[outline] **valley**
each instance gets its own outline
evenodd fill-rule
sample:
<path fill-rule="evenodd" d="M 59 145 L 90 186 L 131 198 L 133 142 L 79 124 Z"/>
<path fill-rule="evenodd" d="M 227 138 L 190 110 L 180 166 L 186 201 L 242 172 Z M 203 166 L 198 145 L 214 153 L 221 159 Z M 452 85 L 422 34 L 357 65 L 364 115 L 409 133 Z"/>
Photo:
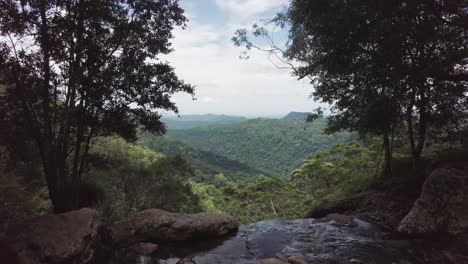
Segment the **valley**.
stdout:
<path fill-rule="evenodd" d="M 321 120 L 312 124 L 307 124 L 305 120 L 307 113 L 292 112 L 281 119 L 257 118 L 239 121 L 243 118 L 220 115 L 211 115 L 191 116 L 189 118 L 171 119 L 167 122 L 168 132 L 166 136 L 158 137 L 146 134 L 140 139 L 140 143 L 158 151 L 169 154 L 185 153 L 186 157 L 194 161 L 195 167 L 203 171 L 208 169 L 202 168 L 201 159 L 218 167 L 218 173 L 224 173 L 228 175 L 232 173 L 246 176 L 265 175 L 272 175 L 287 179 L 290 172 L 299 166 L 302 161 L 309 155 L 317 151 L 330 149 L 333 145 L 339 142 L 349 142 L 357 139 L 356 134 L 347 132 L 338 133 L 331 135 L 324 134 L 323 130 L 326 124 L 325 120 Z"/>

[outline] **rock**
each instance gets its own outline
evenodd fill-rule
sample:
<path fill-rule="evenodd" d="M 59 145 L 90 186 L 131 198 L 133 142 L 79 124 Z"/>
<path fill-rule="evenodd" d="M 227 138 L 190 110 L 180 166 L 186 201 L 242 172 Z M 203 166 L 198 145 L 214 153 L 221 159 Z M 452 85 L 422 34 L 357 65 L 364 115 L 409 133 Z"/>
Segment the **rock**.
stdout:
<path fill-rule="evenodd" d="M 317 219 L 326 217 L 327 215 L 334 214 L 349 214 L 354 212 L 358 208 L 360 208 L 362 203 L 368 198 L 369 194 L 367 193 L 361 193 L 339 200 L 332 202 L 323 204 L 312 209 L 306 214 L 305 218 L 313 218 Z"/>
<path fill-rule="evenodd" d="M 383 191 L 373 190 L 355 194 L 343 199 L 323 204 L 312 209 L 307 213 L 306 218 L 322 219 L 330 215 L 350 215 L 363 220 L 377 224 L 390 230 L 396 230 L 401 221 L 411 209 L 418 196 L 418 192 L 410 192 L 410 196 L 407 192 L 403 192 L 392 190 Z"/>
<path fill-rule="evenodd" d="M 76 211 L 55 215 L 48 215 L 39 217 L 24 227 L 22 231 L 14 235 L 11 242 L 12 248 L 18 253 L 21 264 L 46 263 L 88 263 L 93 259 L 96 247 L 99 237 L 99 232 L 102 226 L 101 217 L 97 211 L 89 209 L 82 209 Z"/>
<path fill-rule="evenodd" d="M 462 170 L 450 168 L 440 168 L 433 171 L 424 183 L 421 194 L 414 204 L 412 209 L 401 222 L 397 231 L 412 235 L 420 235 L 443 234 L 456 235 L 468 231 L 468 170 Z"/>
<path fill-rule="evenodd" d="M 196 264 L 196 263 L 189 259 L 182 259 L 178 261 L 177 264 Z"/>
<path fill-rule="evenodd" d="M 279 257 L 273 258 L 268 258 L 260 260 L 260 263 L 263 264 L 308 264 L 309 262 L 302 256 L 291 256 L 290 258 L 284 259 Z"/>
<path fill-rule="evenodd" d="M 292 264 L 306 264 L 310 263 L 304 258 L 306 257 L 300 256 L 293 256 L 288 258 L 288 262 Z"/>
<path fill-rule="evenodd" d="M 281 252 L 277 253 L 275 257 L 285 262 L 288 262 L 288 256 L 285 254 Z"/>
<path fill-rule="evenodd" d="M 180 261 L 182 261 L 178 258 L 170 258 L 166 260 L 157 260 L 159 261 L 158 264 L 180 264 Z"/>
<path fill-rule="evenodd" d="M 19 262 L 18 256 L 16 252 L 6 243 L 2 241 L 0 241 L 0 259 L 2 262 L 3 263 L 14 264 L 18 264 Z"/>
<path fill-rule="evenodd" d="M 343 224 L 349 224 L 353 222 L 354 217 L 349 215 L 334 214 L 330 214 L 325 217 L 325 218 L 331 220 L 332 220 L 338 223 Z"/>
<path fill-rule="evenodd" d="M 136 263 L 139 259 L 149 257 L 156 253 L 159 248 L 158 244 L 146 243 L 139 243 L 127 247 L 117 248 L 113 249 L 111 261 L 107 263 Z"/>
<path fill-rule="evenodd" d="M 160 247 L 156 244 L 148 243 L 139 243 L 129 248 L 131 249 L 128 249 L 136 255 L 141 256 L 150 256 L 155 253 L 158 249 Z"/>
<path fill-rule="evenodd" d="M 157 209 L 149 209 L 138 213 L 132 217 L 129 221 L 115 225 L 111 229 L 111 235 L 114 242 L 119 243 L 161 241 L 187 241 L 221 237 L 237 230 L 238 224 L 235 220 L 216 213 L 182 214 L 172 213 Z"/>
<path fill-rule="evenodd" d="M 420 241 L 406 240 L 388 240 L 383 238 L 381 229 L 362 227 L 363 224 L 349 225 L 338 225 L 328 221 L 321 221 L 313 219 L 302 219 L 290 220 L 283 218 L 258 222 L 254 224 L 240 226 L 239 230 L 235 236 L 221 239 L 205 248 L 205 246 L 214 240 L 198 242 L 160 244 L 160 251 L 153 258 L 153 263 L 168 264 L 177 264 L 182 259 L 188 259 L 197 264 L 292 264 L 297 263 L 301 264 L 330 263 L 341 264 L 353 262 L 390 264 L 391 263 L 414 263 L 415 259 L 424 256 L 418 263 L 438 263 L 440 262 L 428 261 L 440 255 L 433 247 L 426 247 L 421 245 Z M 466 247 L 461 247 L 462 252 L 466 252 Z M 432 255 L 428 255 L 428 252 L 436 252 Z M 171 246 L 177 244 L 177 248 Z M 204 247 L 194 248 L 201 245 Z"/>
<path fill-rule="evenodd" d="M 288 264 L 288 262 L 286 262 L 278 258 L 266 258 L 268 259 L 264 259 L 260 260 L 260 263 L 263 264 Z"/>

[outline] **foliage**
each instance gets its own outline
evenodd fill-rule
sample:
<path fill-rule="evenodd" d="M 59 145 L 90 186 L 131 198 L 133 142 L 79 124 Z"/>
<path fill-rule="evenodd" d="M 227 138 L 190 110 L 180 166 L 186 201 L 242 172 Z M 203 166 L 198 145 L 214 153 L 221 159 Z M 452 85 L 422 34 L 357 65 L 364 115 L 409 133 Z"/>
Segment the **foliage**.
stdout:
<path fill-rule="evenodd" d="M 98 138 L 91 152 L 92 156 L 91 167 L 85 178 L 89 182 L 98 186 L 103 192 L 103 199 L 100 205 L 104 215 L 112 221 L 123 220 L 131 214 L 138 211 L 150 208 L 158 208 L 174 212 L 190 213 L 200 211 L 198 198 L 193 194 L 189 180 L 193 177 L 193 172 L 188 163 L 179 157 L 170 157 L 153 151 L 146 147 L 132 144 L 119 137 Z"/>
<path fill-rule="evenodd" d="M 283 118 L 283 119 L 290 120 L 304 121 L 308 119 L 306 118 L 312 113 L 298 112 L 290 112 L 284 117 Z"/>
<path fill-rule="evenodd" d="M 353 140 L 355 137 L 352 133 L 344 132 L 331 135 L 326 135 L 323 133 L 324 123 L 315 123 L 310 125 L 306 125 L 305 121 L 300 121 L 280 119 L 268 119 L 260 118 L 246 121 L 238 124 L 220 125 L 212 125 L 183 130 L 177 130 L 169 131 L 169 135 L 187 143 L 194 148 L 209 151 L 258 169 L 272 175 L 287 175 L 290 171 L 299 166 L 300 162 L 310 154 L 318 150 L 329 149 L 334 143 Z"/>
<path fill-rule="evenodd" d="M 343 133 L 331 136 L 322 133 L 327 121 L 322 119 L 313 124 L 306 124 L 308 113 L 293 113 L 282 119 L 256 119 L 234 124 L 201 126 L 189 129 L 169 131 L 170 136 L 159 137 L 145 133 L 140 134 L 140 144 L 167 154 L 179 154 L 187 157 L 197 171 L 197 177 L 190 183 L 193 191 L 199 198 L 203 211 L 216 211 L 233 216 L 243 223 L 249 223 L 261 220 L 280 217 L 297 218 L 302 217 L 310 205 L 325 198 L 330 199 L 358 191 L 367 185 L 371 174 L 375 174 L 375 152 L 355 143 L 342 143 L 335 146 L 329 151 L 324 151 L 337 142 L 353 140 L 354 136 L 350 133 Z M 317 150 L 323 150 L 316 154 L 321 158 L 320 162 L 332 164 L 333 168 L 327 170 L 309 171 L 309 177 L 295 177 L 291 181 L 285 176 L 294 168 L 300 166 L 301 159 Z M 333 179 L 333 189 L 324 188 L 323 180 Z M 271 173 L 260 175 L 258 170 L 253 169 L 261 166 Z M 247 166 L 234 161 L 237 159 L 251 166 Z M 223 155 L 228 155 L 233 159 L 224 158 Z M 270 175 L 280 175 L 282 179 Z M 212 164 L 215 170 L 209 170 Z M 350 171 L 359 167 L 354 173 Z M 279 162 L 283 162 L 286 166 L 282 166 Z M 305 160 L 306 165 L 311 160 Z M 304 170 L 305 165 L 298 170 Z"/>
<path fill-rule="evenodd" d="M 41 159 L 51 199 L 56 212 L 63 212 L 77 207 L 79 202 L 78 190 L 73 186 L 79 186 L 90 143 L 94 137 L 116 133 L 128 139 L 135 139 L 137 126 L 141 125 L 152 132 L 161 133 L 165 130 L 157 110 L 162 109 L 177 112 L 177 108 L 170 96 L 177 92 L 193 93 L 193 88 L 178 78 L 169 64 L 160 60 L 157 56 L 172 52 L 170 41 L 174 27 L 184 27 L 186 20 L 177 0 L 157 1 L 148 0 L 60 1 L 41 0 L 37 1 L 8 0 L 0 2 L 0 85 L 4 99 L 9 104 L 8 108 L 1 108 L 3 116 L 8 117 L 8 123 L 18 123 L 35 143 Z"/>
<path fill-rule="evenodd" d="M 293 218 L 301 218 L 310 205 L 310 200 L 308 200 L 306 194 L 291 184 L 278 178 L 268 178 L 260 177 L 253 183 L 242 184 L 236 187 L 232 186 L 223 189 L 224 199 L 222 203 L 224 212 L 230 215 L 236 216 L 241 223 L 250 223 L 262 220 L 282 217 Z"/>
<path fill-rule="evenodd" d="M 194 192 L 201 198 L 204 210 L 211 211 L 217 211 L 234 217 L 241 223 L 250 223 L 262 220 L 281 217 L 294 218 L 298 218 L 302 216 L 307 208 L 309 201 L 305 200 L 306 195 L 289 183 L 275 177 L 269 178 L 259 176 L 253 181 L 240 182 L 236 183 L 228 181 L 220 182 L 217 186 L 203 183 L 194 183 Z"/>
<path fill-rule="evenodd" d="M 200 198 L 201 204 L 203 211 L 214 212 L 221 212 L 225 209 L 222 206 L 222 193 L 218 186 L 211 184 L 193 181 L 191 184 L 193 192 Z M 233 216 L 233 214 L 228 214 Z"/>
<path fill-rule="evenodd" d="M 138 142 L 142 145 L 146 146 L 153 150 L 169 155 L 178 155 L 188 160 L 193 168 L 196 176 L 197 181 L 208 183 L 212 183 L 214 176 L 220 173 L 227 175 L 231 180 L 236 181 L 239 179 L 251 178 L 258 175 L 267 173 L 247 165 L 236 160 L 230 159 L 212 152 L 192 147 L 188 144 L 169 136 L 160 136 L 149 133 L 140 133 Z"/>
<path fill-rule="evenodd" d="M 291 173 L 290 177 L 295 186 L 308 194 L 315 203 L 342 198 L 350 194 L 365 190 L 378 172 L 378 153 L 366 147 L 360 145 L 354 142 L 350 143 L 340 143 L 334 146 L 328 151 L 319 151 L 304 160 L 302 166 Z"/>
<path fill-rule="evenodd" d="M 31 172 L 30 166 L 16 160 L 14 168 L 10 168 L 11 156 L 5 147 L 0 147 L 0 221 L 0 237 L 4 235 L 8 231 L 10 226 L 21 223 L 31 218 L 51 211 L 47 190 L 43 184 L 31 180 L 31 175 L 27 175 Z"/>
<path fill-rule="evenodd" d="M 0 219 L 0 237 L 9 230 L 10 225 L 13 225 L 25 222 L 25 221 L 41 214 L 49 211 L 50 203 L 49 205 L 47 191 L 45 188 L 41 189 L 32 188 L 25 183 L 24 179 L 15 175 L 9 174 L 0 174 L 0 215 L 2 216 Z"/>
<path fill-rule="evenodd" d="M 291 2 L 289 9 L 272 20 L 273 24 L 290 29 L 286 50 L 273 43 L 265 28 L 254 24 L 252 32 L 255 37 L 263 37 L 271 47 L 265 48 L 256 45 L 250 40 L 248 30 L 239 30 L 233 39 L 236 45 L 243 45 L 248 49 L 255 48 L 272 53 L 292 69 L 293 73 L 300 78 L 308 77 L 315 88 L 313 95 L 314 99 L 328 103 L 332 106 L 333 115 L 329 118 L 328 131 L 333 132 L 343 129 L 350 129 L 365 134 L 381 135 L 384 141 L 386 162 L 385 171 L 391 174 L 390 165 L 393 147 L 392 143 L 393 131 L 406 128 L 411 153 L 416 165 L 422 153 L 428 133 L 431 129 L 457 131 L 468 105 L 466 96 L 468 89 L 466 22 L 466 1 L 419 0 L 415 1 L 345 1 L 297 0 Z"/>
<path fill-rule="evenodd" d="M 327 201 L 331 201 L 343 198 L 348 195 L 368 189 L 379 169 L 377 152 L 372 144 L 366 147 L 353 142 L 337 144 L 327 151 L 319 151 L 307 158 L 300 167 L 291 173 L 290 179 L 283 179 L 272 177 L 257 176 L 248 180 L 231 181 L 230 177 L 219 173 L 211 183 L 201 182 L 192 182 L 192 188 L 201 201 L 202 208 L 206 211 L 216 211 L 233 216 L 243 223 L 250 223 L 262 220 L 281 217 L 294 218 L 301 218 L 309 208 Z"/>

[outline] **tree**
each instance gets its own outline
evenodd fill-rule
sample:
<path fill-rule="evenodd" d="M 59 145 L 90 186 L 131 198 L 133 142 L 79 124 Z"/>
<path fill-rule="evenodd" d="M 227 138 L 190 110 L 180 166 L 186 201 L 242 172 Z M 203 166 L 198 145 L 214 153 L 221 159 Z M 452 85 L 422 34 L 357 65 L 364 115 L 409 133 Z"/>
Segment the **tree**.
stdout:
<path fill-rule="evenodd" d="M 254 26 L 253 35 L 267 38 L 270 48 L 257 47 L 250 41 L 246 30 L 239 30 L 234 38 L 235 44 L 280 53 L 298 78 L 309 77 L 315 89 L 313 95 L 315 99 L 331 104 L 333 114 L 329 119 L 329 132 L 345 129 L 357 130 L 363 134 L 376 134 L 382 136 L 386 154 L 385 173 L 391 174 L 391 161 L 393 145 L 393 135 L 396 129 L 406 129 L 414 163 L 418 164 L 425 143 L 428 130 L 436 120 L 447 123 L 460 120 L 439 118 L 443 115 L 455 116 L 467 111 L 467 60 L 466 19 L 466 1 L 460 0 L 451 1 L 435 0 L 400 1 L 353 1 L 294 0 L 286 12 L 277 16 L 272 22 L 280 26 L 289 28 L 289 39 L 285 49 L 278 48 L 262 27 Z"/>
<path fill-rule="evenodd" d="M 157 208 L 171 212 L 192 213 L 200 211 L 199 202 L 196 195 L 192 192 L 190 181 L 194 176 L 193 170 L 185 160 L 178 156 L 167 156 L 140 145 L 132 144 L 119 137 L 108 137 L 98 138 L 90 151 L 90 164 L 89 169 L 84 175 L 84 182 L 98 190 L 102 190 L 103 196 L 100 202 L 103 215 L 112 221 L 121 221 L 129 217 L 132 213 L 151 208 Z"/>
<path fill-rule="evenodd" d="M 365 189 L 373 179 L 379 166 L 375 160 L 376 152 L 355 142 L 341 143 L 335 145 L 328 151 L 319 151 L 305 159 L 300 167 L 290 173 L 290 179 L 294 186 L 308 194 L 316 204 L 331 198 L 340 198 Z"/>
<path fill-rule="evenodd" d="M 89 148 L 94 137 L 116 133 L 127 139 L 135 139 L 137 126 L 141 125 L 150 132 L 162 133 L 166 131 L 157 109 L 178 111 L 170 96 L 177 92 L 193 93 L 193 87 L 186 84 L 175 75 L 174 70 L 167 62 L 162 61 L 158 56 L 172 52 L 170 41 L 175 26 L 185 27 L 186 20 L 177 0 L 154 1 L 150 0 L 106 0 L 92 1 L 86 0 L 40 1 L 7 0 L 0 2 L 0 85 L 6 87 L 7 94 L 14 103 L 14 109 L 25 121 L 26 128 L 36 143 L 55 212 L 63 212 L 76 208 L 79 203 L 79 193 L 76 188 L 81 180 L 81 176 L 86 165 Z"/>

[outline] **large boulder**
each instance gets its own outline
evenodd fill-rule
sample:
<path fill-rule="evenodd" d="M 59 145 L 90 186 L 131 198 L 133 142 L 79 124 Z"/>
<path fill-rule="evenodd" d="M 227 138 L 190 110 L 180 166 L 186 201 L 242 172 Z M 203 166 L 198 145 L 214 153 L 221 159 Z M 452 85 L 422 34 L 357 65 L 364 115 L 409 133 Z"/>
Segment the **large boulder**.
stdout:
<path fill-rule="evenodd" d="M 412 207 L 414 202 L 418 198 L 417 194 L 409 196 L 407 192 L 402 192 L 390 189 L 385 191 L 379 190 L 370 190 L 365 192 L 354 194 L 345 198 L 331 202 L 325 203 L 314 208 L 308 212 L 305 218 L 312 218 L 317 219 L 326 218 L 334 220 L 342 220 L 336 222 L 346 222 L 343 216 L 350 216 L 364 220 L 367 222 L 371 222 L 387 229 L 395 230 L 398 226 L 400 222 L 406 215 Z"/>
<path fill-rule="evenodd" d="M 441 234 L 456 235 L 468 231 L 468 170 L 465 166 L 465 170 L 450 168 L 441 168 L 434 170 L 426 180 L 423 186 L 422 191 L 420 196 L 414 204 L 412 209 L 401 222 L 398 228 L 398 231 L 412 235 L 422 235 Z"/>
<path fill-rule="evenodd" d="M 169 241 L 185 241 L 212 238 L 224 236 L 232 232 L 236 231 L 238 227 L 238 223 L 232 219 L 216 213 L 182 214 L 172 213 L 157 209 L 149 209 L 138 213 L 129 220 L 125 222 L 117 224 L 111 228 L 111 235 L 114 242 L 127 244 L 140 242 Z"/>
<path fill-rule="evenodd" d="M 11 239 L 11 248 L 16 251 L 21 264 L 52 263 L 78 263 L 87 263 L 93 259 L 99 236 L 99 232 L 102 226 L 101 217 L 97 211 L 89 209 L 82 209 L 62 214 L 42 216 L 21 227 L 21 230 L 16 233 Z"/>
<path fill-rule="evenodd" d="M 2 262 L 0 263 L 14 264 L 18 264 L 19 262 L 18 256 L 16 252 L 5 242 L 0 240 L 0 259 Z"/>

